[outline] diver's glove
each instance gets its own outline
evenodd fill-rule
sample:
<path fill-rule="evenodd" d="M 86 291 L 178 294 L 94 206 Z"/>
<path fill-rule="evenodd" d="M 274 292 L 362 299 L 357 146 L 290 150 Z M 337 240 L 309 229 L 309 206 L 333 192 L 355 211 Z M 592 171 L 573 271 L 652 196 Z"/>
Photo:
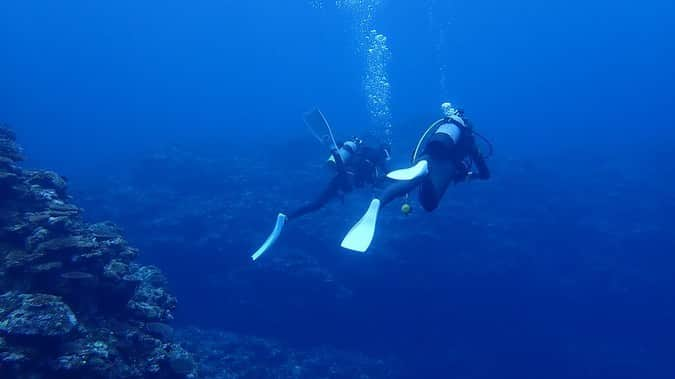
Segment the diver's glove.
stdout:
<path fill-rule="evenodd" d="M 490 177 L 489 176 L 483 173 L 478 172 L 474 171 L 468 171 L 465 177 L 466 182 L 467 181 L 480 180 L 485 180 Z"/>
<path fill-rule="evenodd" d="M 479 179 L 478 174 L 473 171 L 468 171 L 464 177 L 464 180 L 469 181 L 475 180 Z"/>

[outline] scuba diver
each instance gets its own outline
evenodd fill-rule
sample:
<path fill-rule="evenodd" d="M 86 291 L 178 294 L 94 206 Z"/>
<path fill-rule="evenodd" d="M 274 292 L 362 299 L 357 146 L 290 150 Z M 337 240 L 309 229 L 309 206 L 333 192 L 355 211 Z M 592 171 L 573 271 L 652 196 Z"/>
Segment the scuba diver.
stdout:
<path fill-rule="evenodd" d="M 474 131 L 472 126 L 461 110 L 456 109 L 449 103 L 443 103 L 441 107 L 445 117 L 432 124 L 421 137 L 412 155 L 412 167 L 390 172 L 386 176 L 395 181 L 390 185 L 376 198 L 372 200 L 366 213 L 352 228 L 341 243 L 342 247 L 353 251 L 364 252 L 368 249 L 373 239 L 379 210 L 396 198 L 405 196 L 415 188 L 419 188 L 419 200 L 423 208 L 429 212 L 437 208 L 442 197 L 450 184 L 474 179 L 487 180 L 491 176 L 486 161 L 487 157 L 482 154 L 476 143 L 476 135 L 489 146 L 488 158 L 492 153 L 492 146 L 486 138 Z M 410 213 L 410 205 L 406 203 L 401 209 L 404 214 Z M 418 157 L 423 144 L 425 146 Z"/>
<path fill-rule="evenodd" d="M 275 243 L 286 223 L 299 217 L 320 209 L 333 199 L 340 198 L 358 188 L 375 185 L 383 181 L 387 163 L 390 159 L 390 149 L 388 145 L 383 144 L 376 147 L 369 146 L 356 136 L 341 143 L 336 142 L 333 133 L 324 116 L 317 108 L 304 115 L 305 122 L 314 136 L 321 142 L 330 146 L 330 156 L 326 162 L 334 172 L 333 177 L 314 199 L 291 211 L 279 213 L 274 229 L 259 249 L 251 257 L 255 261 Z"/>

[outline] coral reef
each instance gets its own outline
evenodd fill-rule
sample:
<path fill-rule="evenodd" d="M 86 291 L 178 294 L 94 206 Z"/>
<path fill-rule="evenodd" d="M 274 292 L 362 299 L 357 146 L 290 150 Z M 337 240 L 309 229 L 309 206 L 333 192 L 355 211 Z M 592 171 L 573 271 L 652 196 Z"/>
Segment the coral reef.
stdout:
<path fill-rule="evenodd" d="M 396 378 L 398 374 L 393 370 L 391 362 L 370 358 L 361 354 L 347 353 L 328 348 L 319 348 L 308 351 L 299 351 L 269 340 L 253 337 L 247 337 L 230 333 L 192 328 L 177 331 L 178 338 L 184 343 L 185 347 L 197 357 L 201 375 L 207 379 L 264 379 L 268 378 L 309 379 L 321 378 L 328 379 L 345 379 Z"/>
<path fill-rule="evenodd" d="M 14 133 L 0 125 L 0 377 L 99 378 L 196 378 L 196 367 L 192 358 L 180 345 L 172 342 L 169 323 L 176 304 L 176 298 L 167 292 L 165 276 L 156 268 L 133 263 L 139 251 L 129 246 L 115 226 L 108 223 L 87 224 L 81 218 L 81 209 L 72 204 L 67 194 L 67 180 L 53 172 L 24 170 L 18 164 L 22 158 L 22 150 L 16 145 Z"/>

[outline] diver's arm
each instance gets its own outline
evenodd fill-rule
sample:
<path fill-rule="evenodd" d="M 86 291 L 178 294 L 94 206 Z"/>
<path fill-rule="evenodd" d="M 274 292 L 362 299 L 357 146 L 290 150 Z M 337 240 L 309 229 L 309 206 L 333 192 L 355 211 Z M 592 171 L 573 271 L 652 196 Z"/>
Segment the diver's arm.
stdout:
<path fill-rule="evenodd" d="M 384 149 L 377 152 L 373 157 L 376 163 L 373 168 L 374 172 L 373 174 L 376 187 L 381 187 L 386 181 L 386 176 L 391 170 L 390 163 L 391 159 L 388 152 Z"/>
<path fill-rule="evenodd" d="M 376 170 L 377 168 L 379 176 L 386 176 L 387 173 L 391 171 L 390 163 L 390 159 L 384 159 L 377 163 Z"/>
<path fill-rule="evenodd" d="M 387 181 L 386 179 L 387 179 L 386 175 L 389 171 L 387 166 L 382 165 L 378 165 L 373 168 L 373 182 L 374 180 L 373 186 L 377 188 L 381 188 Z"/>
<path fill-rule="evenodd" d="M 486 162 L 486 160 L 482 153 L 475 146 L 471 153 L 471 158 L 476 168 L 476 172 L 470 172 L 467 176 L 469 180 L 478 179 L 482 180 L 486 180 L 490 178 L 491 174 Z"/>
<path fill-rule="evenodd" d="M 381 146 L 379 149 L 373 150 L 372 161 L 375 162 L 375 169 L 377 173 L 377 177 L 380 178 L 385 177 L 391 170 L 390 164 L 391 160 L 390 151 L 388 147 Z"/>
<path fill-rule="evenodd" d="M 330 152 L 334 159 L 336 164 L 336 168 L 339 173 L 341 173 L 345 171 L 344 163 L 341 156 L 340 156 L 338 148 L 334 147 L 333 147 Z M 340 146 L 342 145 L 341 143 Z"/>

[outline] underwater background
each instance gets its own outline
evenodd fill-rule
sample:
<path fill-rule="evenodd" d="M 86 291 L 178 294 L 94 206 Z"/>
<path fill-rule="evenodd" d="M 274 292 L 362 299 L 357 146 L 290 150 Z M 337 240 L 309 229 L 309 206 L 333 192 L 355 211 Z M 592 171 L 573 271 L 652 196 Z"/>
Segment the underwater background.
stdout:
<path fill-rule="evenodd" d="M 142 251 L 139 261 L 161 268 L 178 303 L 174 327 L 213 331 L 209 338 L 228 332 L 274 340 L 301 351 L 327 346 L 338 351 L 363 354 L 387 366 L 386 377 L 447 378 L 667 378 L 675 377 L 675 240 L 669 228 L 675 226 L 675 38 L 675 4 L 671 1 L 408 1 L 404 0 L 286 1 L 69 1 L 54 3 L 9 0 L 0 5 L 0 120 L 11 124 L 26 153 L 25 167 L 54 169 L 67 177 L 74 203 L 84 208 L 87 221 L 111 220 L 122 228 L 127 240 Z M 413 214 L 401 215 L 398 202 L 384 210 L 373 245 L 366 255 L 339 249 L 341 239 L 365 208 L 371 193 L 355 193 L 289 225 L 275 247 L 253 264 L 249 257 L 269 233 L 277 212 L 308 200 L 329 176 L 323 164 L 328 155 L 303 126 L 302 113 L 318 105 L 340 137 L 366 133 L 392 142 L 393 167 L 404 167 L 421 132 L 440 116 L 439 104 L 446 100 L 458 105 L 495 147 L 491 181 L 451 187 L 437 211 L 427 214 L 413 201 Z"/>

